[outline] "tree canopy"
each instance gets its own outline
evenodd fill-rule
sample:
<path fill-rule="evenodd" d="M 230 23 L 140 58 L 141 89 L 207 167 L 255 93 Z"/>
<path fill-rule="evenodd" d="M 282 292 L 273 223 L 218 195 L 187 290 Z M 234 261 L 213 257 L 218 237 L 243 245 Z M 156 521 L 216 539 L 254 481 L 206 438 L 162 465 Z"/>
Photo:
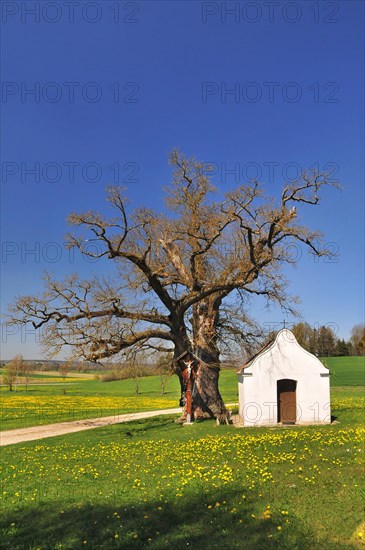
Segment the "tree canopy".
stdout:
<path fill-rule="evenodd" d="M 298 211 L 301 207 L 318 205 L 323 187 L 336 185 L 328 180 L 328 176 L 309 169 L 297 180 L 284 183 L 279 198 L 267 195 L 262 184 L 257 181 L 245 183 L 232 190 L 221 194 L 212 184 L 205 165 L 174 150 L 169 158 L 173 171 L 172 183 L 165 188 L 166 207 L 163 213 L 144 207 L 133 210 L 128 209 L 126 189 L 111 186 L 107 192 L 107 199 L 112 210 L 112 216 L 89 210 L 69 215 L 68 222 L 75 232 L 68 234 L 68 246 L 76 248 L 84 255 L 116 262 L 118 272 L 115 277 L 93 277 L 89 280 L 82 280 L 74 274 L 61 281 L 46 275 L 44 294 L 19 297 L 11 308 L 11 323 L 32 323 L 35 328 L 46 328 L 43 339 L 48 350 L 57 353 L 65 346 L 70 346 L 74 356 L 97 361 L 131 349 L 150 347 L 161 351 L 174 350 L 175 358 L 186 350 L 193 350 L 206 365 L 219 366 L 220 353 L 219 338 L 223 333 L 239 340 L 253 333 L 253 324 L 247 313 L 247 302 L 250 296 L 262 296 L 290 311 L 294 311 L 294 302 L 287 292 L 287 282 L 283 273 L 283 266 L 298 262 L 292 250 L 293 243 L 298 243 L 315 256 L 328 256 L 332 253 L 324 246 L 320 233 L 301 224 Z"/>

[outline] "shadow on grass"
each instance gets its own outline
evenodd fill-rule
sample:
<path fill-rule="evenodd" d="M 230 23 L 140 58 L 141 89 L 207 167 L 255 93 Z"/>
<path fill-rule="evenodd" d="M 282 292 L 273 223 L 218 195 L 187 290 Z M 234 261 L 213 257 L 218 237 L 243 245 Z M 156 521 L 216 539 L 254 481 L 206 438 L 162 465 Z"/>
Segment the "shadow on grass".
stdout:
<path fill-rule="evenodd" d="M 190 548 L 219 549 L 262 550 L 276 548 L 291 550 L 312 550 L 317 547 L 326 550 L 352 549 L 356 547 L 349 544 L 341 545 L 317 539 L 314 533 L 297 518 L 290 517 L 290 523 L 282 523 L 283 518 L 266 518 L 252 513 L 258 506 L 254 501 L 242 501 L 237 505 L 240 495 L 235 492 L 218 490 L 218 493 L 195 492 L 194 495 L 171 499 L 169 501 L 121 504 L 121 498 L 116 495 L 112 503 L 108 504 L 47 503 L 3 513 L 0 522 L 0 548 L 12 550 L 44 550 L 89 548 L 107 550 L 115 548 L 126 549 L 150 548 L 154 550 L 165 548 L 177 550 Z"/>
<path fill-rule="evenodd" d="M 178 416 L 162 416 L 158 417 L 139 420 L 133 420 L 133 415 L 132 418 L 133 422 L 126 425 L 124 424 L 119 424 L 118 436 L 122 437 L 127 435 L 128 437 L 135 436 L 147 435 L 151 430 L 155 430 L 157 428 L 171 428 L 171 425 L 174 425 L 175 420 Z"/>

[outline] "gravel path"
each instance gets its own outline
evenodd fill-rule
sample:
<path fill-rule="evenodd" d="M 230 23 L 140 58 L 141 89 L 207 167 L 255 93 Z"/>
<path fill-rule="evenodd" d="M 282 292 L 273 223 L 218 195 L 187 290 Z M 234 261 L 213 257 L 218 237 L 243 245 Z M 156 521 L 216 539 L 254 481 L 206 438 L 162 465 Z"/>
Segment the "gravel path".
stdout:
<path fill-rule="evenodd" d="M 175 408 L 135 413 L 130 413 L 94 419 L 88 419 L 69 422 L 65 422 L 39 426 L 4 431 L 0 431 L 0 446 L 4 446 L 22 442 L 35 440 L 62 435 L 109 425 L 153 417 L 161 415 L 176 414 L 181 413 L 182 408 Z"/>

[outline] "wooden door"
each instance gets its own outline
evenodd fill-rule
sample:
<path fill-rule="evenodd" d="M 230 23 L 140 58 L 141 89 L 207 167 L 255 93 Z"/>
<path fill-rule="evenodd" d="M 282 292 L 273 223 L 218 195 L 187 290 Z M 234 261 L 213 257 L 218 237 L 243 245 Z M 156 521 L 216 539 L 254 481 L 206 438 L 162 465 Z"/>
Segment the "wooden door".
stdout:
<path fill-rule="evenodd" d="M 294 424 L 296 421 L 296 381 L 288 379 L 277 380 L 278 413 L 278 422 L 289 424 Z"/>

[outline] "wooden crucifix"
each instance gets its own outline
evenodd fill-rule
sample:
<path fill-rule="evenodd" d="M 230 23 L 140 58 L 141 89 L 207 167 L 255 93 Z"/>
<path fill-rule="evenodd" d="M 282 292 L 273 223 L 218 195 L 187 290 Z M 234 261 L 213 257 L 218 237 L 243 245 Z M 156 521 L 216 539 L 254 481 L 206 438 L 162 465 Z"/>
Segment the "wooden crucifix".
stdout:
<path fill-rule="evenodd" d="M 184 397 L 184 402 L 186 417 L 186 424 L 190 425 L 194 418 L 193 403 L 193 399 L 192 392 L 193 394 L 194 381 L 197 371 L 200 359 L 194 355 L 191 351 L 184 351 L 176 360 L 181 370 L 182 377 L 184 382 L 183 385 L 184 389 L 183 393 Z"/>
<path fill-rule="evenodd" d="M 186 388 L 186 408 L 187 412 L 186 423 L 189 424 L 191 423 L 192 413 L 192 377 L 194 373 L 192 366 L 194 361 L 192 360 L 188 360 L 190 361 L 183 361 L 187 368 L 185 372 L 186 372 L 186 379 L 187 383 Z"/>

